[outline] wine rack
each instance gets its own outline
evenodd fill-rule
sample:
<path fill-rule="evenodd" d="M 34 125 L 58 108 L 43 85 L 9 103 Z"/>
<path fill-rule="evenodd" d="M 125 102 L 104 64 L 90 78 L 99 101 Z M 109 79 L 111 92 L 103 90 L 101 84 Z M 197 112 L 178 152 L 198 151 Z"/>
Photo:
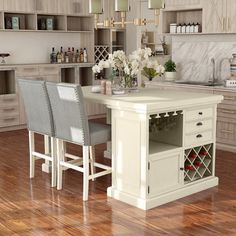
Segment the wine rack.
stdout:
<path fill-rule="evenodd" d="M 100 60 L 107 60 L 109 55 L 109 46 L 105 46 L 105 45 L 103 46 L 95 46 L 95 63 L 99 63 Z"/>
<path fill-rule="evenodd" d="M 206 144 L 208 145 L 199 146 L 185 150 L 184 165 L 184 183 L 186 184 L 208 177 L 212 175 L 213 154 L 213 144 Z"/>

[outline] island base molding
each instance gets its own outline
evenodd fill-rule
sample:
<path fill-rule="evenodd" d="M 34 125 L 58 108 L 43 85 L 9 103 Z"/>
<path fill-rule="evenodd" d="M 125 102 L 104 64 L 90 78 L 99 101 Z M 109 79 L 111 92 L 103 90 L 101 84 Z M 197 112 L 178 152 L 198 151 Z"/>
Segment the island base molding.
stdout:
<path fill-rule="evenodd" d="M 220 183 L 218 177 L 210 177 L 208 180 L 204 179 L 204 181 L 200 181 L 197 183 L 187 185 L 189 186 L 184 186 L 183 188 L 161 195 L 152 198 L 146 199 L 139 198 L 124 192 L 120 191 L 113 187 L 109 187 L 107 190 L 107 194 L 108 196 L 120 201 L 124 202 L 130 205 L 134 206 L 143 210 L 148 210 L 159 206 L 176 200 L 205 190 L 216 186 Z"/>

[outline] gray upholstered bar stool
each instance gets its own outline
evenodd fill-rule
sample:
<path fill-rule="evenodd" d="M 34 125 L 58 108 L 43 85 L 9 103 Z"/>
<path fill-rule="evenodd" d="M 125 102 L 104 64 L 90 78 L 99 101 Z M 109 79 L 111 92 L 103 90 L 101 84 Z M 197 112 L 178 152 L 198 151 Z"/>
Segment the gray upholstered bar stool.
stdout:
<path fill-rule="evenodd" d="M 88 196 L 89 180 L 111 173 L 111 167 L 95 162 L 95 156 L 94 145 L 105 143 L 110 140 L 111 134 L 111 130 L 109 125 L 101 124 L 88 121 L 88 118 L 85 109 L 83 96 L 81 86 L 76 84 L 64 84 L 46 83 L 52 109 L 55 129 L 55 136 L 57 139 L 57 153 L 58 158 L 57 165 L 58 174 L 57 187 L 58 190 L 62 189 L 62 177 L 63 167 L 74 169 L 83 173 L 83 199 L 84 201 L 88 200 Z M 63 141 L 76 144 L 83 146 L 83 157 L 76 160 L 70 159 L 66 160 L 64 159 L 65 155 L 63 145 Z M 95 168 L 92 167 L 98 167 L 103 170 L 95 174 Z M 92 165 L 91 174 L 89 172 L 89 161 Z M 90 152 L 90 158 L 89 155 L 89 150 Z"/>
<path fill-rule="evenodd" d="M 18 79 L 18 82 L 22 97 L 24 102 L 27 119 L 27 123 L 29 134 L 29 143 L 30 165 L 30 178 L 33 178 L 35 174 L 35 162 L 36 158 L 44 159 L 50 161 L 52 165 L 52 173 L 51 186 L 54 187 L 56 186 L 56 152 L 55 148 L 56 148 L 54 136 L 54 128 L 51 108 L 47 91 L 45 81 L 31 80 Z M 51 148 L 50 153 L 40 153 L 35 151 L 35 143 L 34 134 L 36 133 L 50 137 Z"/>

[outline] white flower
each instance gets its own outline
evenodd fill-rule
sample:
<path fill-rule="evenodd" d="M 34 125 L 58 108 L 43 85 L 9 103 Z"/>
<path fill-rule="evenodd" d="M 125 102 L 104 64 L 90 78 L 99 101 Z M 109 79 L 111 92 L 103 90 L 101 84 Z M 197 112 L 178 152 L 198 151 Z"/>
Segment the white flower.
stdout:
<path fill-rule="evenodd" d="M 92 68 L 93 73 L 96 73 L 94 74 L 99 73 L 101 72 L 101 71 L 100 67 L 98 65 L 94 65 Z"/>

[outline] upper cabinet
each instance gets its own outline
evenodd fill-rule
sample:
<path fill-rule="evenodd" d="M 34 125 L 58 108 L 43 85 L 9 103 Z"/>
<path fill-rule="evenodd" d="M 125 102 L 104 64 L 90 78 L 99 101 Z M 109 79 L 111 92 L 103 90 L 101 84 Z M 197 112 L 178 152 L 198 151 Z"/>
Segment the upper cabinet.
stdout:
<path fill-rule="evenodd" d="M 88 12 L 88 0 L 68 0 L 68 4 L 67 2 L 68 8 L 68 14 L 79 14 L 86 15 L 90 14 Z"/>
<path fill-rule="evenodd" d="M 203 23 L 204 21 L 203 32 L 206 33 L 236 33 L 236 26 L 235 22 L 236 18 L 236 1 L 234 0 L 207 0 L 203 1 Z"/>
<path fill-rule="evenodd" d="M 42 13 L 48 13 L 57 14 L 58 12 L 58 0 L 36 0 L 36 8 L 37 12 Z"/>
<path fill-rule="evenodd" d="M 36 8 L 35 4 L 35 0 L 0 0 L 0 8 L 3 8 L 1 7 L 3 4 L 4 8 L 4 11 L 10 11 L 34 13 Z"/>
<path fill-rule="evenodd" d="M 188 9 L 201 7 L 201 0 L 165 0 L 165 8 L 168 9 Z"/>
<path fill-rule="evenodd" d="M 226 0 L 207 0 L 203 1 L 203 32 L 206 33 L 221 33 L 226 31 L 226 27 L 225 29 L 226 23 L 225 24 L 226 18 Z"/>

